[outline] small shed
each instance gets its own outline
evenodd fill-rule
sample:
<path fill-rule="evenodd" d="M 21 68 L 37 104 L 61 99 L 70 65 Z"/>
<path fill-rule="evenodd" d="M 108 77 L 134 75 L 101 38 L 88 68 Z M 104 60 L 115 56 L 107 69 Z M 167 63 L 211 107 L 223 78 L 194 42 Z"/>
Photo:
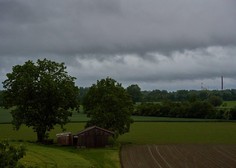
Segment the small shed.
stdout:
<path fill-rule="evenodd" d="M 89 127 L 73 136 L 74 141 L 74 145 L 75 145 L 78 147 L 85 147 L 90 148 L 103 147 L 107 146 L 109 142 L 109 137 L 114 137 L 115 133 L 106 129 L 96 126 L 91 126 L 93 127 Z"/>
<path fill-rule="evenodd" d="M 71 137 L 73 137 L 71 132 L 64 132 L 62 133 L 56 134 L 57 138 L 57 144 L 62 145 L 68 146 L 73 144 L 73 138 Z"/>

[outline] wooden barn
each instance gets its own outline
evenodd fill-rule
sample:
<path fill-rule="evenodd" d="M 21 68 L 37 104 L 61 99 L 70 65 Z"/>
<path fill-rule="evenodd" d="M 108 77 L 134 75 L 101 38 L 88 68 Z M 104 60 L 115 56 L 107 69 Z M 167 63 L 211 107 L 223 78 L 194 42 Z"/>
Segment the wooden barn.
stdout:
<path fill-rule="evenodd" d="M 73 136 L 71 132 L 66 132 L 62 133 L 56 134 L 57 138 L 57 144 L 62 145 L 68 146 L 73 144 Z"/>
<path fill-rule="evenodd" d="M 114 132 L 107 130 L 97 126 L 91 126 L 93 127 L 89 127 L 84 130 L 80 132 L 75 135 L 74 135 L 73 139 L 74 145 L 76 145 L 78 147 L 85 147 L 90 148 L 103 147 L 107 146 L 109 142 L 109 137 L 114 137 Z"/>

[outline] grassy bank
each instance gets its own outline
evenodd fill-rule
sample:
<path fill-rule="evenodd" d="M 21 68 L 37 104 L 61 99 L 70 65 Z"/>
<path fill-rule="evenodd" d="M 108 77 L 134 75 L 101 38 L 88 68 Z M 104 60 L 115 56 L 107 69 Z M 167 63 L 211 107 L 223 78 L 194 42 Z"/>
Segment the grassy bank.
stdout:
<path fill-rule="evenodd" d="M 26 146 L 27 150 L 26 156 L 22 159 L 19 161 L 25 165 L 37 166 L 43 168 L 47 167 L 48 168 L 72 168 L 70 167 L 77 168 L 82 168 L 80 167 L 87 168 L 95 167 L 98 168 L 103 168 L 104 166 L 110 168 L 118 168 L 120 167 L 119 158 L 119 152 L 118 148 L 93 149 L 82 149 L 78 150 L 73 147 L 62 147 L 54 145 L 46 146 L 33 143 L 30 143 L 24 142 L 24 146 Z"/>

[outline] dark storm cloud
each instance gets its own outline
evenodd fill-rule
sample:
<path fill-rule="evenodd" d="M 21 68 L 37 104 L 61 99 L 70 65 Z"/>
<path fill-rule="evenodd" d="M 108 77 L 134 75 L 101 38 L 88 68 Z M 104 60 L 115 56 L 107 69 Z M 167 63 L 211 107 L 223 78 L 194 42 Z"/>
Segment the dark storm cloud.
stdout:
<path fill-rule="evenodd" d="M 144 56 L 146 52 L 163 51 L 167 51 L 186 49 L 191 49 L 216 45 L 231 45 L 236 43 L 236 33 L 234 29 L 236 25 L 235 1 L 231 0 L 196 0 L 192 1 L 180 0 L 157 0 L 159 1 L 149 0 L 146 1 L 140 0 L 135 1 L 131 0 L 101 0 L 97 1 L 93 0 L 66 0 L 50 0 L 46 1 L 26 0 L 0 0 L 0 54 L 16 55 L 20 53 L 25 54 L 40 53 L 49 53 L 65 55 L 86 54 L 107 54 L 107 55 L 119 53 L 137 53 Z"/>
<path fill-rule="evenodd" d="M 236 51 L 236 0 L 230 0 L 144 0 L 47 0 L 0 0 L 0 81 L 5 80 L 5 75 L 15 64 L 22 64 L 26 61 L 46 58 L 60 62 L 65 62 L 70 74 L 78 78 L 77 82 L 79 86 L 88 86 L 97 80 L 108 76 L 112 77 L 125 84 L 139 83 L 143 88 L 150 89 L 162 88 L 167 89 L 199 88 L 199 84 L 203 82 L 207 85 L 217 88 L 216 84 L 219 76 L 224 75 L 229 86 L 235 86 L 236 72 L 234 67 Z"/>

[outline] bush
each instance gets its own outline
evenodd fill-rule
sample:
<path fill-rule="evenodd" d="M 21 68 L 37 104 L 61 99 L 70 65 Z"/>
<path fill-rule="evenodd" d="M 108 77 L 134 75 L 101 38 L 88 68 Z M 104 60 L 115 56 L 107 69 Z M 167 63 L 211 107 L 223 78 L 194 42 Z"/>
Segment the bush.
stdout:
<path fill-rule="evenodd" d="M 210 98 L 209 96 L 208 102 L 214 106 L 215 107 L 220 106 L 223 102 L 223 100 L 218 96 L 211 96 Z"/>
<path fill-rule="evenodd" d="M 228 119 L 231 120 L 236 120 L 236 107 L 232 108 L 229 112 Z"/>
<path fill-rule="evenodd" d="M 5 141 L 0 141 L 0 167 L 3 168 L 23 168 L 24 166 L 17 162 L 21 159 L 22 158 L 23 158 L 26 153 L 26 152 L 25 148 L 21 145 L 20 146 L 16 146 L 10 145 L 8 141 L 4 140 Z"/>
<path fill-rule="evenodd" d="M 160 113 L 161 107 L 161 105 L 152 103 L 143 103 L 139 105 L 138 104 L 133 114 L 135 115 L 148 116 L 161 116 L 161 111 Z"/>
<path fill-rule="evenodd" d="M 193 103 L 190 106 L 189 113 L 188 117 L 193 118 L 211 118 L 212 114 L 213 116 L 215 112 L 216 112 L 214 108 L 210 103 L 203 101 L 197 101 Z"/>

